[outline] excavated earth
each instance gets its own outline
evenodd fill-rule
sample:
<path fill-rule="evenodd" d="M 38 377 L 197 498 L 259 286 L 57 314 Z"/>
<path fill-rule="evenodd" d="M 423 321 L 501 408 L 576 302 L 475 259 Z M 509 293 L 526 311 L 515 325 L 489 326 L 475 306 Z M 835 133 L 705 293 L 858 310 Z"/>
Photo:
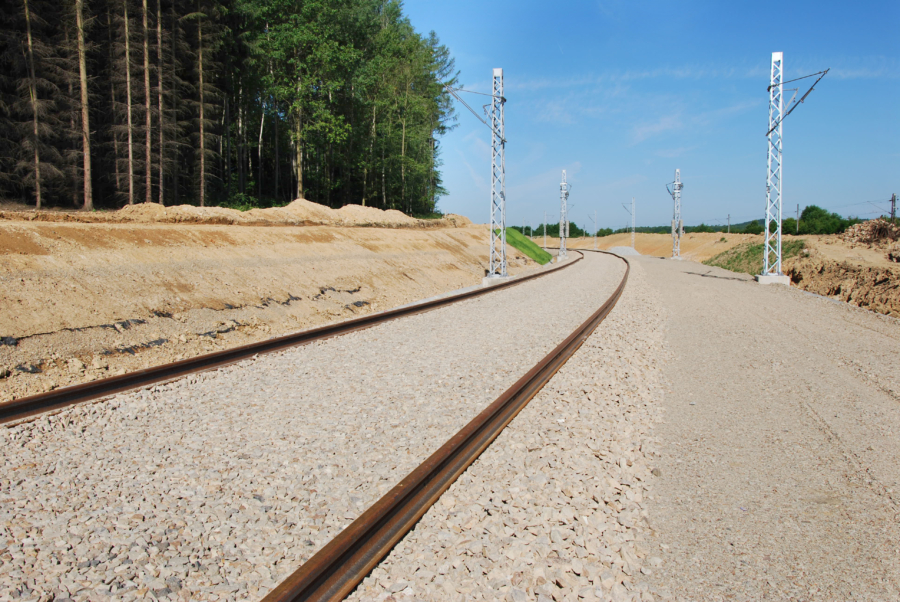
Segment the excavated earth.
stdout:
<path fill-rule="evenodd" d="M 234 221 L 236 212 L 218 208 L 171 208 L 141 205 L 106 214 L 32 212 L 29 220 L 0 219 L 0 387 L 0 402 L 57 388 L 240 345 L 392 307 L 481 283 L 488 260 L 487 229 L 453 216 L 419 228 L 414 218 L 362 207 L 333 210 L 300 200 L 287 207 L 258 213 L 252 223 L 156 222 L 191 211 L 208 221 L 224 216 Z M 513 248 L 508 248 L 511 275 L 538 267 Z M 345 219 L 338 225 L 295 226 L 287 217 L 297 218 Z M 259 215 L 273 216 L 285 219 L 273 225 L 259 225 Z M 107 221 L 83 224 L 89 219 Z"/>

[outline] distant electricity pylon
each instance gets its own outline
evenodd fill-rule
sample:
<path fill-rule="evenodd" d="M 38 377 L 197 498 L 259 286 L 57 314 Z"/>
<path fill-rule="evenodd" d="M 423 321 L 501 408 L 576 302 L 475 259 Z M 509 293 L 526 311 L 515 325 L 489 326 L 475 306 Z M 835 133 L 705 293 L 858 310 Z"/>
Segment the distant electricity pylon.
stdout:
<path fill-rule="evenodd" d="M 628 206 L 623 203 L 623 208 L 630 213 L 631 219 L 631 245 L 634 250 L 635 246 L 635 199 L 633 196 L 631 203 L 631 207 L 629 210 Z"/>
<path fill-rule="evenodd" d="M 567 201 L 569 194 L 569 189 L 566 176 L 566 170 L 562 170 L 562 180 L 560 185 L 561 197 L 560 221 L 559 225 L 560 235 L 560 243 L 559 258 L 567 258 L 567 253 L 566 244 L 569 232 L 569 224 L 567 214 Z"/>
<path fill-rule="evenodd" d="M 670 190 L 667 184 L 667 189 L 672 197 L 674 206 L 673 213 L 673 218 L 671 227 L 673 242 L 672 259 L 680 259 L 680 241 L 683 234 L 683 222 L 681 212 L 681 191 L 683 186 L 680 180 L 680 169 L 675 169 L 675 179 Z"/>
<path fill-rule="evenodd" d="M 767 133 L 768 147 L 767 164 L 766 204 L 764 239 L 764 264 L 761 282 L 772 281 L 785 283 L 782 268 L 782 191 L 783 169 L 782 146 L 782 122 L 799 104 L 803 103 L 818 82 L 827 74 L 829 70 L 787 81 L 783 81 L 783 52 L 772 52 L 769 92 L 769 127 Z M 785 109 L 783 84 L 815 76 L 820 75 L 810 89 L 794 104 L 798 89 L 790 89 L 795 93 L 788 102 L 789 108 Z"/>
<path fill-rule="evenodd" d="M 547 245 L 546 236 L 547 214 L 548 213 L 544 212 L 543 234 L 543 246 L 546 250 Z"/>
<path fill-rule="evenodd" d="M 597 212 L 595 211 L 593 216 L 588 216 L 591 217 L 593 226 L 594 230 L 594 234 L 593 249 L 596 250 L 597 248 L 597 227 L 596 214 Z"/>

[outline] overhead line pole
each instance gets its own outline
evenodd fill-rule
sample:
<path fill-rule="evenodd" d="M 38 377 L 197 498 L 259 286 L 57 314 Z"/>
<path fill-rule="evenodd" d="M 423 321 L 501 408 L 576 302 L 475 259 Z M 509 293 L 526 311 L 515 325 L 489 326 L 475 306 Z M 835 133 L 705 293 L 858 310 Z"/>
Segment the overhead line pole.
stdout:
<path fill-rule="evenodd" d="M 567 257 L 567 251 L 566 244 L 569 232 L 569 225 L 567 213 L 567 201 L 569 194 L 569 190 L 566 177 L 566 170 L 562 170 L 562 180 L 560 185 L 561 197 L 560 221 L 559 225 L 560 235 L 560 247 L 558 259 L 563 259 Z"/>
<path fill-rule="evenodd" d="M 683 187 L 680 178 L 680 169 L 675 169 L 675 179 L 669 192 L 673 199 L 673 209 L 672 232 L 673 244 L 672 259 L 680 259 L 680 241 L 683 234 L 683 222 L 681 212 L 681 191 Z"/>
<path fill-rule="evenodd" d="M 632 197 L 631 209 L 632 227 L 632 248 L 635 249 L 635 199 L 636 198 Z"/>
<path fill-rule="evenodd" d="M 764 264 L 762 276 L 771 276 L 782 277 L 782 179 L 783 175 L 782 158 L 782 126 L 784 108 L 783 95 L 783 52 L 772 52 L 769 93 L 769 130 L 767 136 L 768 141 L 765 227 L 764 232 Z"/>
<path fill-rule="evenodd" d="M 761 283 L 790 284 L 790 279 L 782 272 L 782 209 L 783 155 L 782 151 L 783 135 L 783 120 L 806 99 L 821 79 L 828 73 L 830 69 L 811 75 L 788 81 L 796 81 L 808 77 L 819 76 L 810 88 L 797 102 L 793 102 L 799 90 L 793 89 L 794 94 L 785 106 L 784 98 L 783 61 L 783 52 L 773 52 L 771 59 L 770 84 L 768 88 L 769 96 L 769 127 L 766 135 L 768 144 L 767 162 L 766 204 L 764 239 L 764 261 L 763 272 L 756 279 Z M 798 207 L 797 232 L 799 231 L 799 205 Z"/>
<path fill-rule="evenodd" d="M 543 246 L 546 250 L 547 245 L 546 238 L 547 212 L 544 212 L 543 234 L 544 239 Z"/>
<path fill-rule="evenodd" d="M 488 278 L 504 278 L 508 276 L 507 269 L 506 244 L 505 161 L 505 137 L 503 83 L 503 70 L 496 67 L 493 71 L 493 93 L 491 99 L 490 111 L 492 138 L 491 199 L 490 232 L 490 260 Z"/>

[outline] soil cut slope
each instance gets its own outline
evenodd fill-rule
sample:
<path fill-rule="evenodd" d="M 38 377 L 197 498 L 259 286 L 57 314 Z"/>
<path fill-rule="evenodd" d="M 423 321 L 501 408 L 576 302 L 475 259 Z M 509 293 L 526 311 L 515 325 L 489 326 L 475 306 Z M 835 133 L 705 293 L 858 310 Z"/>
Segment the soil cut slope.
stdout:
<path fill-rule="evenodd" d="M 0 401 L 122 371 L 140 368 L 332 322 L 346 317 L 385 309 L 479 283 L 487 266 L 488 234 L 486 226 L 427 228 L 337 227 L 331 226 L 279 227 L 177 224 L 94 224 L 33 221 L 0 221 L 0 386 Z M 512 275 L 538 266 L 511 247 L 507 249 Z"/>

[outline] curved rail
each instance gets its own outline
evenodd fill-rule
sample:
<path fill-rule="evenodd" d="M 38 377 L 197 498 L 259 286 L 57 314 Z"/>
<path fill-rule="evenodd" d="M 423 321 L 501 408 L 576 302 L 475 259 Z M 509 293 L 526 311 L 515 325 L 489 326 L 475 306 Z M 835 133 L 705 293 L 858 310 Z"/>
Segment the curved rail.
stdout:
<path fill-rule="evenodd" d="M 460 301 L 517 285 L 556 272 L 582 260 L 583 256 L 554 268 L 499 284 L 417 304 L 410 305 L 288 335 L 161 365 L 121 375 L 72 386 L 0 404 L 0 424 L 21 420 L 39 414 L 77 404 L 98 400 L 119 393 L 171 380 L 191 374 L 224 366 L 261 354 L 273 352 L 362 330 L 395 319 L 429 311 Z"/>
<path fill-rule="evenodd" d="M 597 251 L 619 257 L 627 266 L 622 280 L 610 298 L 589 318 L 535 366 L 411 473 L 367 510 L 264 598 L 262 602 L 332 601 L 343 600 L 389 552 L 462 473 L 476 459 L 578 349 L 612 310 L 624 290 L 631 267 L 626 259 L 604 251 Z"/>

